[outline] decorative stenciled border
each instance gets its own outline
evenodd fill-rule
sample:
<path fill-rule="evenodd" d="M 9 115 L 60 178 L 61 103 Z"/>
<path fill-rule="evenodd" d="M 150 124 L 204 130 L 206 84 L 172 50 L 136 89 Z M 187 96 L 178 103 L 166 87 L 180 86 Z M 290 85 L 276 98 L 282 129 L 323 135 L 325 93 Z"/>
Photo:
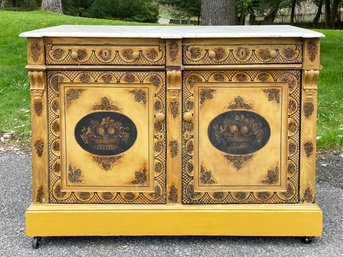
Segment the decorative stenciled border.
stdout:
<path fill-rule="evenodd" d="M 291 44 L 279 44 L 275 45 L 267 44 L 238 44 L 240 45 L 232 44 L 219 44 L 205 43 L 201 44 L 185 42 L 183 49 L 183 56 L 184 64 L 191 65 L 198 65 L 209 64 L 213 65 L 220 64 L 259 64 L 266 63 L 270 64 L 277 63 L 301 63 L 303 54 L 302 46 L 302 42 L 299 42 Z"/>
<path fill-rule="evenodd" d="M 242 70 L 240 71 L 185 71 L 183 74 L 183 113 L 189 112 L 194 113 L 194 98 L 193 91 L 195 83 L 212 83 L 235 82 L 239 85 L 240 82 L 254 82 L 258 83 L 265 82 L 283 82 L 289 84 L 288 113 L 288 151 L 287 182 L 286 191 L 270 192 L 272 191 L 255 191 L 229 192 L 225 191 L 213 192 L 199 192 L 194 189 L 194 165 L 193 161 L 194 145 L 194 127 L 192 122 L 183 121 L 182 128 L 183 137 L 182 142 L 182 202 L 185 204 L 205 204 L 256 203 L 268 203 L 272 204 L 283 203 L 299 203 L 299 143 L 300 131 L 299 127 L 300 121 L 300 99 L 301 71 L 297 70 Z M 277 96 L 268 91 L 266 95 L 270 101 L 277 101 Z M 204 170 L 202 177 L 210 181 L 214 181 L 209 172 Z"/>
<path fill-rule="evenodd" d="M 102 64 L 103 65 L 114 65 L 118 64 L 131 66 L 138 65 L 161 65 L 165 64 L 165 41 L 161 41 L 153 43 L 140 45 L 134 44 L 129 44 L 125 45 L 119 44 L 107 43 L 106 45 L 102 44 L 91 44 L 55 43 L 50 39 L 45 39 L 46 59 L 46 64 L 73 64 L 96 65 Z"/>
<path fill-rule="evenodd" d="M 60 134 L 60 115 L 59 86 L 62 82 L 71 83 L 92 83 L 93 85 L 97 83 L 114 85 L 124 83 L 142 84 L 146 83 L 154 85 L 154 113 L 165 112 L 165 72 L 131 72 L 127 71 L 123 72 L 101 71 L 47 71 L 48 109 L 48 119 L 49 129 L 48 133 L 49 167 L 49 203 L 88 203 L 140 204 L 157 204 L 166 203 L 166 130 L 165 121 L 154 121 L 154 187 L 155 191 L 153 193 L 137 192 L 95 192 L 91 191 L 79 192 L 67 192 L 62 190 L 61 181 L 61 157 Z"/>

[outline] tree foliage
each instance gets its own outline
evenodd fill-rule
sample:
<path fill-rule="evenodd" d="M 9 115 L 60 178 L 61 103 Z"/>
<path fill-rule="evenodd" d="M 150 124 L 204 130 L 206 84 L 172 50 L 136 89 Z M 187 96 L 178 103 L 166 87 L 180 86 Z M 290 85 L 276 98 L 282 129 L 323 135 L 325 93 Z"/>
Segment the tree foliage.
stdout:
<path fill-rule="evenodd" d="M 155 1 L 151 0 L 94 0 L 90 8 L 90 14 L 92 17 L 103 18 L 110 18 L 130 20 L 144 22 L 157 22 L 159 12 L 158 5 Z"/>
<path fill-rule="evenodd" d="M 159 0 L 159 3 L 163 5 L 172 6 L 174 9 L 175 10 L 181 14 L 181 16 L 189 17 L 200 16 L 201 10 L 201 0 Z"/>

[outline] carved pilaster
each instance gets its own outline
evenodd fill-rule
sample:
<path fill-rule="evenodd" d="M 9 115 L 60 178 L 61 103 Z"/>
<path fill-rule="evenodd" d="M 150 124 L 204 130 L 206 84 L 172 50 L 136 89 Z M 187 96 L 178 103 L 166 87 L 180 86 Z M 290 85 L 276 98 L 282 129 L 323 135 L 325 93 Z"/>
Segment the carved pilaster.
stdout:
<path fill-rule="evenodd" d="M 47 110 L 46 99 L 46 72 L 43 70 L 34 69 L 29 71 L 31 102 L 31 114 L 32 136 L 32 146 L 33 188 L 33 202 L 43 203 L 47 203 L 48 201 L 47 175 L 47 161 L 48 157 L 47 146 L 47 125 L 46 114 Z"/>
<path fill-rule="evenodd" d="M 300 203 L 311 203 L 315 201 L 315 184 L 316 162 L 316 129 L 317 107 L 317 86 L 319 70 L 303 70 L 302 83 L 301 117 L 301 128 L 300 151 Z"/>
<path fill-rule="evenodd" d="M 168 203 L 180 203 L 181 197 L 178 195 L 181 191 L 181 185 L 180 181 L 181 173 L 181 119 L 182 107 L 181 103 L 182 95 L 181 91 L 182 85 L 181 77 L 182 59 L 182 42 L 179 40 L 170 40 L 166 42 L 167 49 L 166 53 L 167 79 L 167 114 L 168 118 L 167 129 L 168 144 L 167 145 L 167 157 L 168 185 L 167 187 Z"/>

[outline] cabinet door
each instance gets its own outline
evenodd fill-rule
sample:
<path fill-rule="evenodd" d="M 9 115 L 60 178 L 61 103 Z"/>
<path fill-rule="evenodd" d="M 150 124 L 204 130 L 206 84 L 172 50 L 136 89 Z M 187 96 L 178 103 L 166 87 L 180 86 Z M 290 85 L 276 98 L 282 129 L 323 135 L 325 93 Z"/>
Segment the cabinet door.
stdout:
<path fill-rule="evenodd" d="M 184 72 L 184 79 L 183 103 L 184 107 L 183 136 L 183 203 L 269 203 L 298 202 L 298 175 L 299 101 L 299 83 L 300 75 L 298 71 L 250 71 L 204 72 Z"/>
<path fill-rule="evenodd" d="M 50 157 L 49 161 L 50 203 L 162 203 L 166 202 L 165 191 L 165 123 L 163 119 L 156 120 L 156 116 L 163 117 L 165 110 L 165 93 L 164 72 L 99 72 L 63 71 L 63 72 L 48 72 L 49 128 L 49 143 Z"/>

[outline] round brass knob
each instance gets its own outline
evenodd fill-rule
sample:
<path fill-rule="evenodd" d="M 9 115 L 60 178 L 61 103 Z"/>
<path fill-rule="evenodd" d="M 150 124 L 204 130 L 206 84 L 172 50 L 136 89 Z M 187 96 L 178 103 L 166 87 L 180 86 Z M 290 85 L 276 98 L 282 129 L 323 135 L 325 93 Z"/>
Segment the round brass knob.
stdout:
<path fill-rule="evenodd" d="M 216 52 L 212 50 L 211 49 L 208 53 L 208 54 L 210 58 L 214 58 L 216 56 Z"/>
<path fill-rule="evenodd" d="M 164 113 L 157 113 L 156 116 L 156 120 L 160 122 L 164 121 L 165 117 Z"/>
<path fill-rule="evenodd" d="M 193 120 L 193 116 L 191 112 L 185 112 L 183 116 L 184 120 L 189 122 Z"/>
<path fill-rule="evenodd" d="M 72 51 L 71 56 L 72 58 L 76 60 L 77 58 L 78 60 L 78 53 L 76 51 Z"/>
<path fill-rule="evenodd" d="M 270 51 L 270 55 L 273 59 L 274 58 L 277 56 L 277 52 L 275 50 L 271 50 L 273 51 Z"/>
<path fill-rule="evenodd" d="M 139 52 L 133 52 L 132 54 L 132 58 L 135 59 L 137 59 L 139 56 Z"/>

